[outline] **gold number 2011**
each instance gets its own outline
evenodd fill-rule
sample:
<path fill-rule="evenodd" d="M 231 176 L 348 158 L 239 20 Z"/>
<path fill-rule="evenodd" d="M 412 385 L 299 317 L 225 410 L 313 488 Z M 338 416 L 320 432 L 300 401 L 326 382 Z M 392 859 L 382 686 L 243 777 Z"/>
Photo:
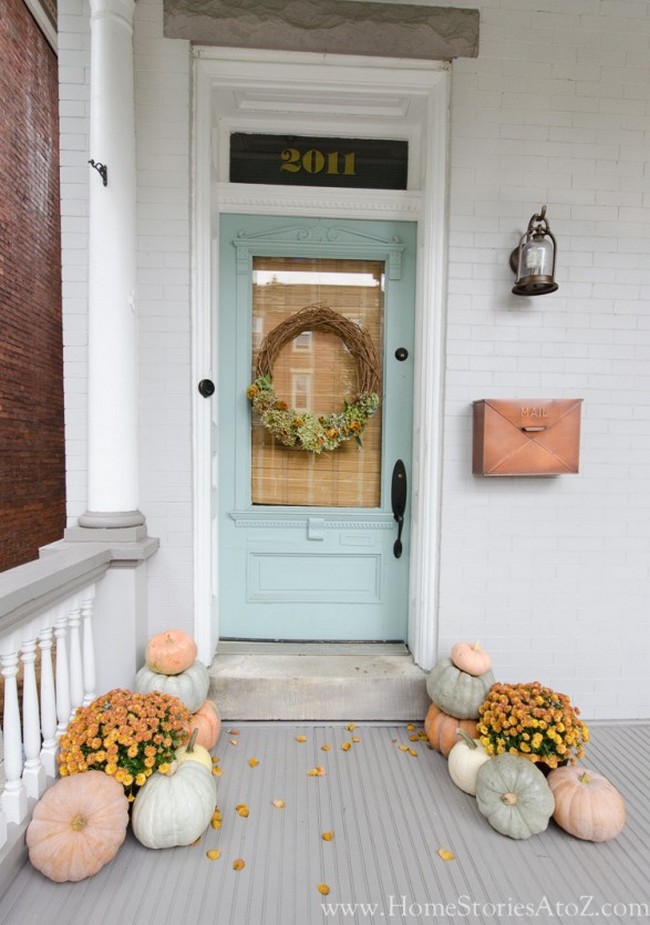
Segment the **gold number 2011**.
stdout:
<path fill-rule="evenodd" d="M 325 153 L 313 148 L 303 153 L 294 148 L 285 148 L 281 153 L 280 170 L 291 173 L 298 173 L 302 170 L 309 174 L 318 174 L 324 172 L 329 175 L 355 176 L 356 161 L 355 152 L 341 154 L 337 151 Z"/>

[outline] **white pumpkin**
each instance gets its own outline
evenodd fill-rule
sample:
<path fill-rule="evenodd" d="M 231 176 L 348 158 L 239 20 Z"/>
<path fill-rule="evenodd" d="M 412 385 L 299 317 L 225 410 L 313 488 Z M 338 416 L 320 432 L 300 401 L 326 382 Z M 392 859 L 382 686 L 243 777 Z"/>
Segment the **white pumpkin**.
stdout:
<path fill-rule="evenodd" d="M 478 771 L 482 764 L 491 759 L 486 752 L 479 739 L 473 739 L 462 729 L 458 728 L 457 735 L 461 738 L 451 749 L 448 756 L 448 770 L 451 778 L 456 785 L 466 793 L 475 796 L 476 792 L 476 783 Z"/>
<path fill-rule="evenodd" d="M 177 762 L 188 761 L 193 761 L 198 763 L 210 770 L 212 773 L 212 761 L 211 756 L 208 750 L 196 742 L 198 732 L 198 728 L 194 728 L 190 739 L 186 745 L 180 747 L 175 750 L 175 758 Z"/>
<path fill-rule="evenodd" d="M 148 693 L 152 691 L 160 691 L 177 697 L 191 713 L 196 712 L 206 699 L 209 687 L 209 675 L 206 667 L 198 658 L 189 669 L 175 675 L 167 675 L 152 671 L 146 664 L 140 668 L 135 677 L 135 690 L 140 693 Z"/>
<path fill-rule="evenodd" d="M 154 773 L 138 792 L 132 807 L 131 821 L 134 835 L 146 848 L 159 849 L 191 844 L 202 835 L 210 823 L 216 802 L 216 784 L 213 774 L 196 761 L 187 760 L 175 764 L 169 774 Z"/>

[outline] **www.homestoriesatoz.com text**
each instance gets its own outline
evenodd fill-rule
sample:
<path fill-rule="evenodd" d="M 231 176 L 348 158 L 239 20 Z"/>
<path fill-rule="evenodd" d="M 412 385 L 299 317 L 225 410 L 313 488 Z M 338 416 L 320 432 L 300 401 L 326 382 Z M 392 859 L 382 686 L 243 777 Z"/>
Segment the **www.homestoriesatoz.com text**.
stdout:
<path fill-rule="evenodd" d="M 561 920 L 587 918 L 617 917 L 621 919 L 628 918 L 635 921 L 650 919 L 650 902 L 625 901 L 601 902 L 591 894 L 579 895 L 574 901 L 558 901 L 550 899 L 545 895 L 535 902 L 523 902 L 510 899 L 500 902 L 481 902 L 472 900 L 469 896 L 461 896 L 452 902 L 414 902 L 404 895 L 398 896 L 388 895 L 383 903 L 361 902 L 338 902 L 320 903 L 325 918 L 336 919 L 367 917 L 375 921 L 379 919 L 433 919 L 474 918 L 498 920 L 502 918 L 557 918 Z"/>

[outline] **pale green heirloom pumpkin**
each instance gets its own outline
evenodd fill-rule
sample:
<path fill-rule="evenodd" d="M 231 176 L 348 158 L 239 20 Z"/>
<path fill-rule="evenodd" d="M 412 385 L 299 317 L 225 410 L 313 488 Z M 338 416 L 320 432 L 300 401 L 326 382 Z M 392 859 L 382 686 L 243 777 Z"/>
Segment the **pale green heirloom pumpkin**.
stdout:
<path fill-rule="evenodd" d="M 155 672 L 145 665 L 138 671 L 135 677 L 135 691 L 141 693 L 148 693 L 154 691 L 160 691 L 178 698 L 191 713 L 195 713 L 206 699 L 209 687 L 209 675 L 207 669 L 203 663 L 197 659 L 190 668 L 176 675 L 167 675 Z"/>
<path fill-rule="evenodd" d="M 191 844 L 202 835 L 210 823 L 216 803 L 216 783 L 211 771 L 196 761 L 186 760 L 177 764 L 169 774 L 154 773 L 138 792 L 132 807 L 131 821 L 134 835 L 146 848 L 160 849 Z"/>
<path fill-rule="evenodd" d="M 457 668 L 449 657 L 441 657 L 428 675 L 426 682 L 427 693 L 433 702 L 446 713 L 458 719 L 478 719 L 479 709 L 495 680 L 493 672 L 489 670 L 478 676 L 473 676 Z"/>
<path fill-rule="evenodd" d="M 477 773 L 476 794 L 478 808 L 495 830 L 514 839 L 524 839 L 544 831 L 555 808 L 555 801 L 544 774 L 527 758 L 510 754 L 502 754 L 481 765 Z"/>

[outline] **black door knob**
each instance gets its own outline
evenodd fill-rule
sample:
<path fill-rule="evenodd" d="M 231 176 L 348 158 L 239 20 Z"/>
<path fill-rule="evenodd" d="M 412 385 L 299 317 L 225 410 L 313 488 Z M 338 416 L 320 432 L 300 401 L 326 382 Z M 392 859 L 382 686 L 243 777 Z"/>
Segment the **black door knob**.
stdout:
<path fill-rule="evenodd" d="M 198 385 L 198 389 L 201 395 L 206 398 L 212 396 L 215 390 L 215 386 L 211 379 L 202 379 Z"/>

